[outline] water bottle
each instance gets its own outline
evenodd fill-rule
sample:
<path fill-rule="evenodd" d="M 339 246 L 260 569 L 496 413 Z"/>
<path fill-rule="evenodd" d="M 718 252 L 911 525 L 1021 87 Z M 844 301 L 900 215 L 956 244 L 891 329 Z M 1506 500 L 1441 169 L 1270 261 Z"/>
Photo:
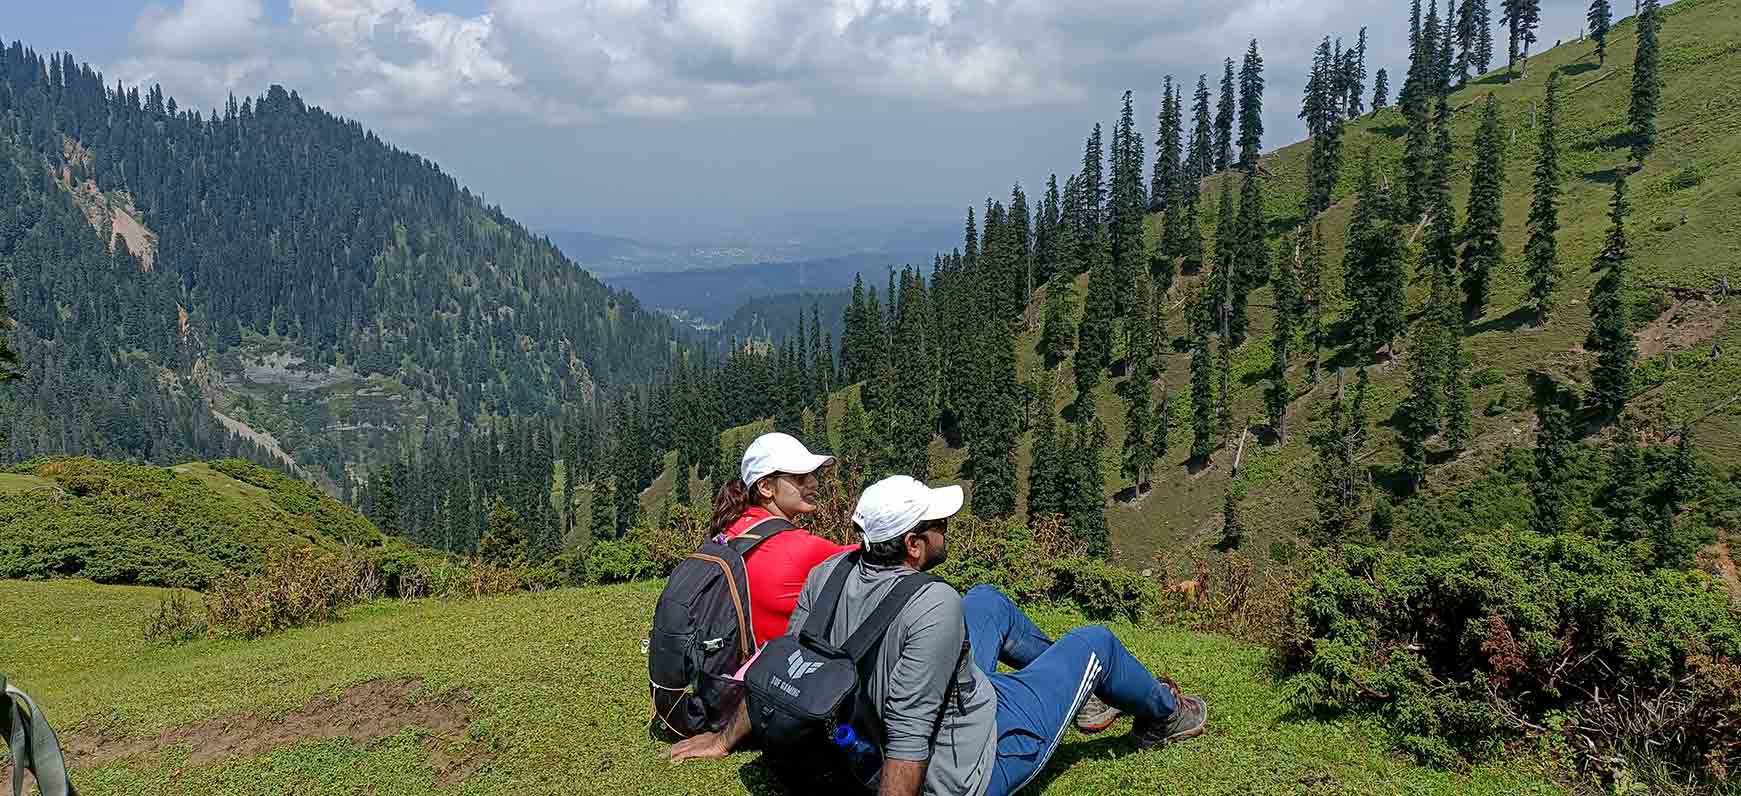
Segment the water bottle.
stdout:
<path fill-rule="evenodd" d="M 882 757 L 878 748 L 859 737 L 850 725 L 840 725 L 833 734 L 833 741 L 841 750 L 849 775 L 854 780 L 873 792 L 880 786 L 880 773 L 882 765 Z"/>

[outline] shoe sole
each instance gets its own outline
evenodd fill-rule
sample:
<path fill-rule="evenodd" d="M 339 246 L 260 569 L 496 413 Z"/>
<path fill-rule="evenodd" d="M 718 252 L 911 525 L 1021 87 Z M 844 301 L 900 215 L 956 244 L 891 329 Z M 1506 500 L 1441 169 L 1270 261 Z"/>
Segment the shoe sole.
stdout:
<path fill-rule="evenodd" d="M 1116 723 L 1121 714 L 1117 709 L 1111 709 L 1100 715 L 1088 720 L 1078 719 L 1075 723 L 1076 728 L 1083 734 L 1088 735 L 1096 734 L 1106 730 Z"/>
<path fill-rule="evenodd" d="M 1187 730 L 1168 736 L 1163 743 L 1167 745 L 1180 741 L 1200 736 L 1204 733 L 1206 729 L 1209 710 L 1205 701 L 1203 705 L 1203 721 L 1191 729 Z"/>

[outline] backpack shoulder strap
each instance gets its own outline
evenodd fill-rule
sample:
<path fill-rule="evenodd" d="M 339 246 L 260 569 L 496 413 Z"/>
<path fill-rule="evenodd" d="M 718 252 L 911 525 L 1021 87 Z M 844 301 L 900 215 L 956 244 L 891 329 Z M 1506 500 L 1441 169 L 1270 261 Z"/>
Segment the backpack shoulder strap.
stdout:
<path fill-rule="evenodd" d="M 828 630 L 834 619 L 847 577 L 856 566 L 860 558 L 860 551 L 855 550 L 842 559 L 836 566 L 811 608 L 811 612 L 800 634 L 801 639 L 808 639 L 812 644 L 828 645 Z"/>
<path fill-rule="evenodd" d="M 935 582 L 941 582 L 941 578 L 922 572 L 916 572 L 902 577 L 866 620 L 853 632 L 842 649 L 857 663 L 861 663 L 872 649 L 878 646 L 884 634 L 897 615 L 919 590 Z"/>
<path fill-rule="evenodd" d="M 794 530 L 797 526 L 782 518 L 771 517 L 758 523 L 742 533 L 725 541 L 726 545 L 743 557 L 747 557 L 751 551 L 772 537 L 789 530 Z"/>

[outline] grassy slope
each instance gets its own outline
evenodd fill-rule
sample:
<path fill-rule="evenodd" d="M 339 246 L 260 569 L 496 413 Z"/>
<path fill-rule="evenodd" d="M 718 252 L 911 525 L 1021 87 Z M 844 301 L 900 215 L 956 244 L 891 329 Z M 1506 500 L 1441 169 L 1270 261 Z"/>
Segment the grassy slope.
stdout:
<path fill-rule="evenodd" d="M 1606 66 L 1597 67 L 1591 40 L 1567 43 L 1530 58 L 1527 75 L 1507 82 L 1501 69 L 1454 93 L 1454 206 L 1462 220 L 1481 104 L 1489 91 L 1500 100 L 1504 126 L 1516 134 L 1507 151 L 1504 201 L 1506 262 L 1496 275 L 1488 315 L 1473 322 L 1464 347 L 1476 369 L 1494 368 L 1502 380 L 1472 391 L 1476 439 L 1466 455 L 1432 470 L 1430 489 L 1448 489 L 1476 472 L 1492 453 L 1509 444 L 1529 444 L 1534 414 L 1521 408 L 1531 368 L 1586 381 L 1590 360 L 1580 347 L 1590 325 L 1584 302 L 1596 278 L 1588 269 L 1605 235 L 1614 169 L 1629 160 L 1622 141 L 1635 49 L 1635 23 L 1628 18 L 1610 34 Z M 1741 88 L 1729 76 L 1741 73 L 1741 1 L 1683 0 L 1667 8 L 1662 37 L 1664 92 L 1658 119 L 1659 146 L 1641 173 L 1629 176 L 1629 223 L 1635 304 L 1661 294 L 1663 286 L 1706 289 L 1741 262 Z M 1169 355 L 1164 380 L 1174 395 L 1170 461 L 1154 475 L 1152 492 L 1135 503 L 1112 500 L 1131 485 L 1117 471 L 1125 414 L 1110 379 L 1095 391 L 1098 414 L 1107 424 L 1111 441 L 1105 452 L 1110 521 L 1118 560 L 1140 568 L 1158 554 L 1188 552 L 1216 541 L 1232 453 L 1217 451 L 1212 470 L 1192 475 L 1183 464 L 1189 445 L 1188 352 Z M 1250 489 L 1243 509 L 1248 549 L 1261 556 L 1272 541 L 1291 539 L 1295 529 L 1313 516 L 1309 485 L 1312 458 L 1304 433 L 1321 411 L 1333 371 L 1313 390 L 1296 366 L 1290 440 L 1281 446 L 1248 440 L 1240 470 Z M 1520 310 L 1526 289 L 1522 256 L 1537 147 L 1530 109 L 1540 104 L 1551 70 L 1562 72 L 1559 308 L 1548 325 L 1538 330 Z M 1741 352 L 1741 324 L 1731 322 L 1736 301 L 1716 308 L 1698 302 L 1670 310 L 1719 325 L 1716 335 L 1677 340 L 1673 378 L 1634 402 L 1647 415 L 1679 421 L 1698 418 L 1741 385 L 1741 356 L 1709 359 L 1710 344 Z M 1337 321 L 1342 291 L 1341 257 L 1363 153 L 1370 150 L 1380 171 L 1397 180 L 1405 127 L 1394 107 L 1349 123 L 1344 140 L 1345 162 L 1333 207 L 1318 220 L 1327 245 L 1325 284 L 1333 299 L 1325 324 Z M 1234 353 L 1235 417 L 1247 416 L 1256 430 L 1265 422 L 1261 394 L 1270 360 L 1271 291 L 1266 286 L 1251 297 L 1251 341 Z M 1310 142 L 1298 142 L 1263 157 L 1265 199 L 1272 233 L 1298 226 Z M 1335 346 L 1323 354 L 1327 367 L 1364 365 L 1372 369 L 1374 423 L 1384 423 L 1407 395 L 1403 361 L 1375 365 Z M 1699 423 L 1699 445 L 1724 462 L 1741 460 L 1741 404 Z M 1394 430 L 1379 424 L 1371 463 L 1380 477 L 1397 462 Z M 956 479 L 966 454 L 933 441 L 933 478 Z M 1037 369 L 1038 310 L 1018 348 L 1023 379 Z M 1184 333 L 1182 300 L 1197 277 L 1181 278 L 1169 298 L 1171 334 Z M 1206 182 L 1204 232 L 1211 251 L 1220 178 Z M 1696 187 L 1675 191 L 1668 180 L 1690 166 L 1703 176 Z M 1024 484 L 1030 465 L 1031 436 L 1024 436 L 1016 452 Z M 655 506 L 669 491 L 664 477 L 642 500 Z M 1485 407 L 1507 393 L 1513 408 L 1489 416 Z M 1424 299 L 1424 285 L 1411 285 L 1412 313 Z M 830 405 L 831 428 L 842 412 L 843 392 Z M 1074 284 L 1078 315 L 1087 278 Z M 1150 217 L 1149 240 L 1157 238 L 1159 217 Z M 1070 362 L 1064 362 L 1061 384 L 1069 384 Z"/>
<path fill-rule="evenodd" d="M 1571 42 L 1531 58 L 1527 76 L 1507 83 L 1498 72 L 1453 94 L 1455 166 L 1454 202 L 1461 219 L 1467 197 L 1472 140 L 1486 93 L 1499 98 L 1506 128 L 1515 128 L 1516 142 L 1507 148 L 1504 233 L 1507 261 L 1496 278 L 1488 314 L 1475 322 L 1464 346 L 1476 369 L 1495 367 L 1504 381 L 1474 391 L 1476 452 L 1432 471 L 1432 488 L 1445 490 L 1473 472 L 1487 454 L 1509 443 L 1525 444 L 1534 415 L 1518 409 L 1489 417 L 1482 410 L 1500 394 L 1526 395 L 1526 374 L 1533 367 L 1587 381 L 1588 360 L 1579 347 L 1590 326 L 1584 300 L 1596 280 L 1588 267 L 1605 236 L 1614 169 L 1628 160 L 1617 134 L 1623 133 L 1635 46 L 1635 24 L 1627 19 L 1610 36 L 1607 66 L 1597 68 L 1593 41 Z M 1632 212 L 1628 225 L 1637 302 L 1666 285 L 1705 289 L 1741 262 L 1741 88 L 1730 77 L 1741 72 L 1741 5 L 1731 0 L 1687 0 L 1668 7 L 1662 42 L 1665 79 L 1657 152 L 1628 183 Z M 1231 454 L 1218 452 L 1215 469 L 1193 477 L 1182 465 L 1188 445 L 1188 354 L 1170 355 L 1165 379 L 1175 395 L 1171 462 L 1156 476 L 1154 492 L 1137 505 L 1114 503 L 1109 518 L 1122 561 L 1140 565 L 1156 553 L 1202 545 L 1215 539 Z M 1552 69 L 1562 72 L 1561 166 L 1565 179 L 1561 206 L 1559 310 L 1544 330 L 1525 324 L 1523 248 L 1536 148 L 1531 116 Z M 1323 387 L 1296 399 L 1289 442 L 1280 447 L 1248 441 L 1241 470 L 1251 487 L 1242 516 L 1251 529 L 1248 544 L 1260 551 L 1311 516 L 1308 483 L 1311 455 L 1302 432 L 1322 408 Z M 1319 220 L 1329 251 L 1324 283 L 1338 300 L 1342 292 L 1341 255 L 1363 151 L 1395 176 L 1402 147 L 1402 117 L 1392 108 L 1349 124 L 1336 205 Z M 1687 421 L 1736 392 L 1741 367 L 1733 355 L 1709 362 L 1710 338 L 1677 351 L 1677 369 L 1668 384 L 1634 402 L 1648 413 Z M 1271 291 L 1266 287 L 1251 297 L 1253 339 L 1234 354 L 1235 414 L 1263 424 L 1262 380 L 1270 359 Z M 1272 233 L 1297 226 L 1310 144 L 1301 142 L 1264 157 L 1265 193 Z M 1699 426 L 1699 442 L 1711 455 L 1731 461 L 1741 458 L 1741 412 L 1712 415 Z M 1117 440 L 1123 439 L 1123 410 L 1108 384 L 1095 397 L 1114 441 L 1107 451 L 1109 497 L 1129 484 L 1116 474 Z M 1404 367 L 1374 366 L 1375 421 L 1385 421 L 1407 393 Z M 1369 460 L 1381 469 L 1397 461 L 1394 432 L 1378 428 L 1379 453 Z M 1689 166 L 1704 177 L 1691 189 L 1673 191 L 1668 178 Z M 1741 346 L 1741 327 L 1730 321 L 1714 337 L 1727 350 Z M 1733 300 L 1725 307 L 1687 311 L 1727 321 L 1735 313 Z M 1338 349 L 1324 355 L 1334 365 L 1367 364 Z M 1212 216 L 1220 177 L 1205 186 Z M 1171 314 L 1173 334 L 1184 331 L 1181 307 Z M 1305 391 L 1303 370 L 1293 373 L 1296 393 Z M 1416 306 L 1424 298 L 1424 285 L 1410 288 Z M 1036 367 L 1031 350 L 1023 349 L 1024 369 Z M 1172 303 L 1186 295 L 1175 286 Z"/>
<path fill-rule="evenodd" d="M 163 590 L 67 582 L 6 583 L 0 589 L 0 616 L 32 611 L 33 622 L 0 625 L 0 656 L 12 680 L 35 694 L 75 750 L 86 750 L 98 730 L 108 738 L 153 738 L 161 731 L 214 717 L 243 713 L 277 716 L 358 683 L 381 678 L 419 679 L 424 697 L 466 691 L 472 703 L 466 739 L 435 742 L 449 759 L 488 760 L 446 792 L 483 794 L 643 792 L 657 794 L 777 793 L 753 754 L 671 768 L 639 726 L 645 714 L 644 665 L 638 649 L 661 583 L 651 582 L 598 589 L 573 589 L 457 603 L 379 602 L 354 610 L 335 626 L 294 631 L 252 642 L 209 640 L 164 649 L 145 646 L 128 617 L 144 618 Z M 1486 765 L 1461 775 L 1416 767 L 1390 755 L 1368 722 L 1289 719 L 1262 651 L 1219 637 L 1118 627 L 1140 658 L 1173 673 L 1188 689 L 1206 694 L 1212 706 L 1211 732 L 1204 738 L 1160 752 L 1134 753 L 1123 740 L 1129 722 L 1093 741 L 1071 734 L 1054 760 L 1044 792 L 1160 792 L 1189 782 L 1197 794 L 1310 793 L 1513 794 L 1559 792 L 1520 762 Z M 89 794 L 389 794 L 430 792 L 436 779 L 421 732 L 413 729 L 363 744 L 347 740 L 304 741 L 252 756 L 190 766 L 186 744 L 75 771 L 79 786 Z M 1080 621 L 1064 613 L 1041 612 L 1040 623 L 1055 631 Z"/>

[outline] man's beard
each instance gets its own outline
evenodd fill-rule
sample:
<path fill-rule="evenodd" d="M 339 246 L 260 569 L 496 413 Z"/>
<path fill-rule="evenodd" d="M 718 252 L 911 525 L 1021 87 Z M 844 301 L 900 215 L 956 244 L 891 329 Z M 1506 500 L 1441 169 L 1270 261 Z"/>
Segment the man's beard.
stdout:
<path fill-rule="evenodd" d="M 936 548 L 928 550 L 928 557 L 921 571 L 928 571 L 944 563 L 947 559 L 948 551 L 946 540 L 943 544 Z"/>

